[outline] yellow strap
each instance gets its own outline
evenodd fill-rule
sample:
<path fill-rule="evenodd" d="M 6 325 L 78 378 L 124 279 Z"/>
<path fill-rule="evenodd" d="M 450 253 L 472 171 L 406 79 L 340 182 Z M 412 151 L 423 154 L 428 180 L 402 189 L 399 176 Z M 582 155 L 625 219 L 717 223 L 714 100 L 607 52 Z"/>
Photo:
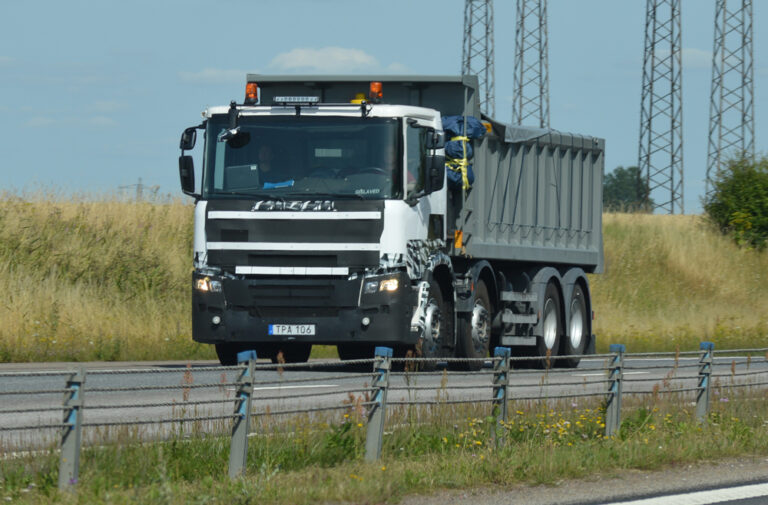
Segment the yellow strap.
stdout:
<path fill-rule="evenodd" d="M 463 158 L 459 159 L 449 159 L 446 165 L 452 170 L 457 171 L 461 171 L 462 177 L 462 185 L 464 190 L 468 190 L 470 186 L 468 179 L 468 164 L 466 149 L 466 144 L 470 139 L 465 136 L 455 136 L 450 139 L 450 141 L 462 141 Z"/>

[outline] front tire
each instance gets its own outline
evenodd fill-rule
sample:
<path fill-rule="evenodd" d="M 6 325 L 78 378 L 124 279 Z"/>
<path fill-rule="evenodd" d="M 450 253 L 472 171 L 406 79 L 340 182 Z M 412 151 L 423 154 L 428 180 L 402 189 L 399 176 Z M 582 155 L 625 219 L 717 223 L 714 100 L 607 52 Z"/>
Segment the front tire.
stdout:
<path fill-rule="evenodd" d="M 434 279 L 429 282 L 429 294 L 425 316 L 425 326 L 421 337 L 416 346 L 416 357 L 435 359 L 434 361 L 424 362 L 422 368 L 426 370 L 432 370 L 436 368 L 437 360 L 443 356 L 443 348 L 449 343 L 453 333 L 453 318 L 452 307 L 445 299 L 438 283 Z"/>
<path fill-rule="evenodd" d="M 224 343 L 219 343 L 215 344 L 216 353 L 220 363 L 223 366 L 233 366 L 237 365 L 237 355 L 240 350 L 240 345 L 229 342 Z"/>
<path fill-rule="evenodd" d="M 374 359 L 375 346 L 370 344 L 346 343 L 348 344 L 337 344 L 337 350 L 340 360 L 345 361 L 363 359 Z"/>
<path fill-rule="evenodd" d="M 468 358 L 484 358 L 488 356 L 491 337 L 492 308 L 487 288 L 483 280 L 478 280 L 474 292 L 473 310 L 469 316 L 465 315 L 458 316 L 458 356 Z M 464 368 L 475 371 L 482 369 L 483 363 L 479 361 L 467 362 Z"/>
<path fill-rule="evenodd" d="M 248 350 L 255 350 L 258 359 L 269 359 L 275 362 L 276 356 L 276 351 L 274 345 L 270 344 L 259 344 L 243 342 L 226 342 L 215 344 L 216 353 L 222 366 L 234 366 L 238 364 L 237 359 L 237 353 Z"/>

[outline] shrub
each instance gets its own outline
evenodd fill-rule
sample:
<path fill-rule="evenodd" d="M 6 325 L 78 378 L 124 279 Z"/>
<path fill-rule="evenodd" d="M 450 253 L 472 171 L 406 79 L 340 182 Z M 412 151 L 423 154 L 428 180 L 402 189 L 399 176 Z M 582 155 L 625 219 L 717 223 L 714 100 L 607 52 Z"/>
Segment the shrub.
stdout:
<path fill-rule="evenodd" d="M 637 166 L 631 166 L 626 168 L 619 166 L 610 173 L 605 175 L 603 183 L 603 206 L 605 211 L 634 212 L 650 212 L 654 206 L 653 200 L 649 198 L 650 190 L 648 183 Z"/>
<path fill-rule="evenodd" d="M 730 234 L 741 245 L 762 249 L 768 245 L 768 156 L 754 162 L 746 158 L 731 160 L 726 167 L 718 172 L 714 180 L 712 193 L 705 198 L 704 205 L 705 212 L 724 234 Z"/>

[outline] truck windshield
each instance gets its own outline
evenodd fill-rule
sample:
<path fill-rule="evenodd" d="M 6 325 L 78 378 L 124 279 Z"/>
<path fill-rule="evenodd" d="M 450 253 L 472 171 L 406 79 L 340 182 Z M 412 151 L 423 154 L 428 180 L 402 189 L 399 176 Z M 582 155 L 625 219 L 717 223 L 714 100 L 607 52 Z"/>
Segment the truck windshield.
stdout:
<path fill-rule="evenodd" d="M 392 118 L 368 118 L 292 116 L 248 117 L 239 119 L 240 141 L 222 141 L 218 138 L 227 128 L 227 117 L 214 115 L 207 124 L 203 182 L 203 198 L 286 197 L 303 199 L 316 196 L 364 199 L 393 199 L 402 198 L 401 160 L 402 156 L 400 120 Z"/>

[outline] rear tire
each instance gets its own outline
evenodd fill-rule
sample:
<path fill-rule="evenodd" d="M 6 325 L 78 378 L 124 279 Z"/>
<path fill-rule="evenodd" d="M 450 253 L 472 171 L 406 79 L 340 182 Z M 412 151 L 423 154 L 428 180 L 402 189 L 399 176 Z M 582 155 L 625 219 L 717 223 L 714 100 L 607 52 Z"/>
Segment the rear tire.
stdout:
<path fill-rule="evenodd" d="M 542 335 L 537 337 L 536 351 L 536 355 L 542 358 L 533 362 L 537 368 L 545 369 L 552 368 L 556 362 L 556 358 L 559 353 L 561 336 L 563 335 L 562 315 L 563 313 L 561 299 L 558 288 L 554 283 L 550 281 L 546 288 L 544 300 L 542 307 Z"/>
<path fill-rule="evenodd" d="M 568 325 L 568 334 L 562 339 L 562 355 L 576 355 L 580 356 L 584 354 L 588 340 L 589 330 L 589 321 L 587 311 L 586 297 L 580 285 L 575 284 L 569 303 L 570 311 Z M 562 359 L 558 361 L 558 366 L 565 367 L 576 368 L 580 361 L 580 357 Z"/>
<path fill-rule="evenodd" d="M 487 288 L 483 280 L 478 280 L 474 292 L 473 311 L 468 315 L 462 315 L 457 318 L 458 326 L 457 330 L 458 350 L 457 356 L 468 358 L 484 358 L 488 356 L 491 337 L 492 315 L 492 309 Z M 474 371 L 482 369 L 483 363 L 479 361 L 466 362 L 462 368 Z"/>

